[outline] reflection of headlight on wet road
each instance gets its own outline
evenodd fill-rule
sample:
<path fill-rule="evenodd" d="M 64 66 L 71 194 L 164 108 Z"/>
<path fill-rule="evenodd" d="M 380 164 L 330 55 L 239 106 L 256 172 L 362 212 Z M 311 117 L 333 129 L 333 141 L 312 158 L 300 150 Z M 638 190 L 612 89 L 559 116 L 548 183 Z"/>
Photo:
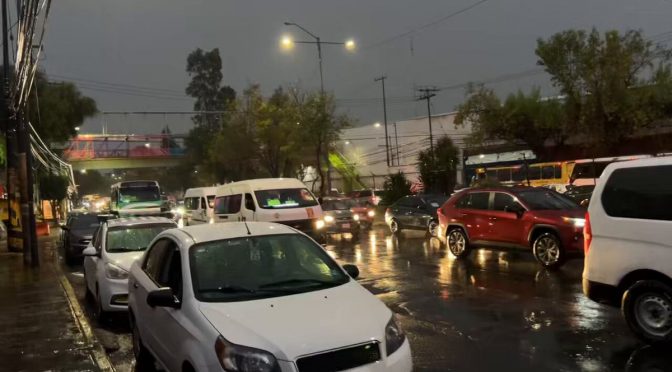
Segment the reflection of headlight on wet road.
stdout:
<path fill-rule="evenodd" d="M 324 222 L 329 223 L 334 222 L 334 217 L 329 215 L 325 216 L 324 217 Z"/>
<path fill-rule="evenodd" d="M 318 230 L 324 228 L 325 224 L 326 223 L 322 220 L 317 220 L 315 223 L 316 230 L 317 228 Z"/>

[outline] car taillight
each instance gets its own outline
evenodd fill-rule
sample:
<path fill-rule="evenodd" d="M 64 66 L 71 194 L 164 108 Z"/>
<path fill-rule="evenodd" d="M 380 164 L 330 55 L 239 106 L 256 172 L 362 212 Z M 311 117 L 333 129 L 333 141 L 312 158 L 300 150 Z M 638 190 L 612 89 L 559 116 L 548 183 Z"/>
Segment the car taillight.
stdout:
<path fill-rule="evenodd" d="M 584 239 L 584 254 L 586 254 L 587 255 L 590 249 L 590 245 L 592 241 L 592 231 L 589 214 L 590 213 L 586 212 L 585 219 L 585 223 L 583 231 Z"/>

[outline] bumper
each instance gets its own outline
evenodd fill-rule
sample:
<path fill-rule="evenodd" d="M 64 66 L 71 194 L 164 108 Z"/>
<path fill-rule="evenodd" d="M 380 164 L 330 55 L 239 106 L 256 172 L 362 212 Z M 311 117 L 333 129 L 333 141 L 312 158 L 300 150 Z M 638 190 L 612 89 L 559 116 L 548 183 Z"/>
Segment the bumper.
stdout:
<path fill-rule="evenodd" d="M 594 301 L 600 303 L 615 307 L 620 307 L 621 294 L 618 288 L 614 286 L 606 284 L 591 281 L 584 278 L 583 281 L 583 292 L 585 296 Z"/>
<path fill-rule="evenodd" d="M 354 221 L 346 224 L 330 224 L 325 227 L 325 232 L 335 234 L 340 233 L 355 233 L 359 232 L 360 228 L 359 223 Z"/>
<path fill-rule="evenodd" d="M 100 299 L 103 309 L 104 310 L 109 312 L 122 311 L 128 311 L 128 280 L 124 279 L 111 279 L 105 278 L 99 283 Z"/>

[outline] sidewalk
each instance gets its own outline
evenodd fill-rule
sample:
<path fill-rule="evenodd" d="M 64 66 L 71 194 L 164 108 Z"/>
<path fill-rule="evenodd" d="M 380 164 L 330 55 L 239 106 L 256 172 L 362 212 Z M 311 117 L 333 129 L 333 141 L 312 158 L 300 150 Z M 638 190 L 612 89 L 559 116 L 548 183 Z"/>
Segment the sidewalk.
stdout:
<path fill-rule="evenodd" d="M 51 236 L 39 239 L 41 267 L 37 268 L 24 267 L 22 254 L 5 252 L 4 246 L 0 252 L 0 329 L 0 370 L 15 371 L 108 371 L 112 370 L 101 346 L 92 335 L 91 330 L 75 298 L 70 284 L 61 273 L 57 261 L 58 254 L 56 246 L 58 235 L 58 228 Z"/>

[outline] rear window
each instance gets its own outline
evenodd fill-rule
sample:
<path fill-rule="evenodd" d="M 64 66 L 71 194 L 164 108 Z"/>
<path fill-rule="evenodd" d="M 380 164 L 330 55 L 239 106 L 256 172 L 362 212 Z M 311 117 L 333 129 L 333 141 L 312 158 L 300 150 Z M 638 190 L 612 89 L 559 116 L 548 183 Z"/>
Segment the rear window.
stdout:
<path fill-rule="evenodd" d="M 242 194 L 235 195 L 231 195 L 216 198 L 215 203 L 215 214 L 234 214 L 239 212 L 241 207 L 242 199 Z"/>
<path fill-rule="evenodd" d="M 610 176 L 605 185 L 602 195 L 602 203 L 606 213 L 610 216 L 615 217 L 672 221 L 672 164 L 664 166 L 658 166 L 616 169 Z"/>
<path fill-rule="evenodd" d="M 76 215 L 78 216 L 73 216 L 71 221 L 71 225 L 73 229 L 95 229 L 101 223 L 96 215 Z"/>

